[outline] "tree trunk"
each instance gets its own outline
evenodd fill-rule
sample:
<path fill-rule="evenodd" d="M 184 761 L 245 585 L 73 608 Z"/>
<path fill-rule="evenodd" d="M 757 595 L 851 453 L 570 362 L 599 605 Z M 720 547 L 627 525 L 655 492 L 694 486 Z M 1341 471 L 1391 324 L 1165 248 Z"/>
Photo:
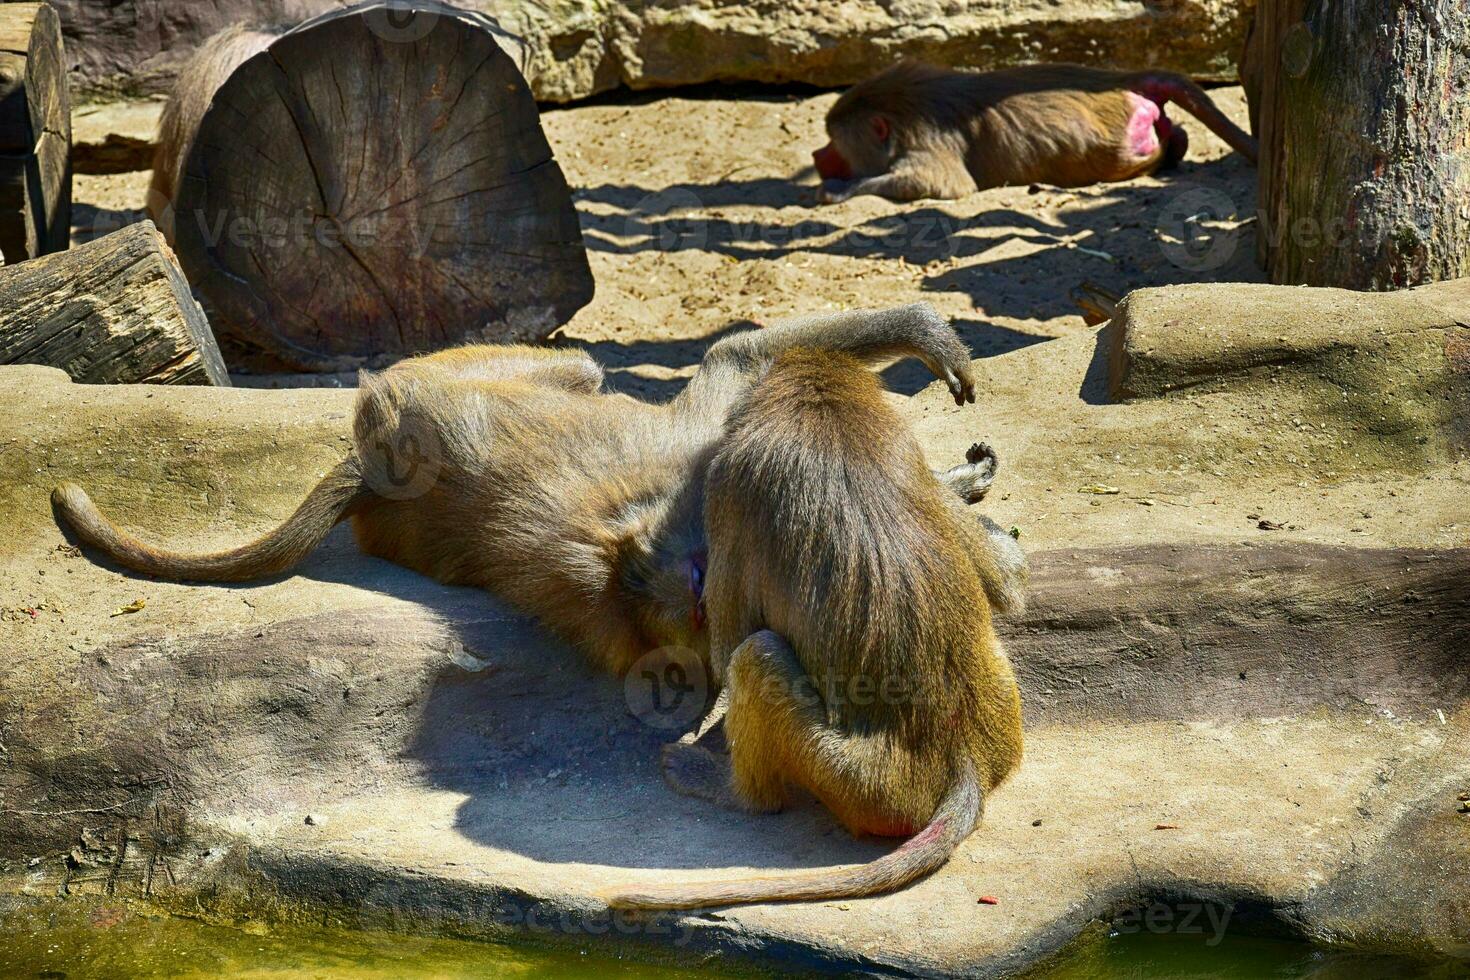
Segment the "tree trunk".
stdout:
<path fill-rule="evenodd" d="M 199 293 L 231 364 L 257 370 L 348 370 L 468 341 L 533 341 L 543 339 L 592 298 L 593 283 L 569 190 L 540 126 L 537 107 L 518 69 L 497 42 L 498 28 L 486 18 L 421 2 L 410 12 L 397 2 L 361 4 L 306 22 L 239 67 L 216 94 L 192 144 L 175 197 L 174 240 L 184 269 Z"/>
<path fill-rule="evenodd" d="M 72 173 L 70 164 L 71 114 L 60 22 L 54 10 L 45 3 L 0 3 L 0 251 L 7 265 L 68 248 L 70 242 Z"/>
<path fill-rule="evenodd" d="M 208 323 L 166 244 L 151 222 L 142 222 L 73 249 L 0 270 L 0 363 L 44 364 L 65 369 L 74 381 L 86 383 L 230 384 Z"/>
<path fill-rule="evenodd" d="M 1433 0 L 1364 6 L 1313 0 L 1261 0 L 1242 70 L 1261 142 L 1259 255 L 1273 282 L 1383 290 L 1470 275 L 1470 0 Z"/>

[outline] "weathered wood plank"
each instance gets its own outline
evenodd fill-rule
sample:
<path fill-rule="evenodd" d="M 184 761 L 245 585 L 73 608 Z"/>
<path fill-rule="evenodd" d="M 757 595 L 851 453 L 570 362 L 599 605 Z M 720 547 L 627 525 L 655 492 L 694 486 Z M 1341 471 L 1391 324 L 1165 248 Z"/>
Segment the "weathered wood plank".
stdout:
<path fill-rule="evenodd" d="M 170 250 L 151 222 L 142 222 L 75 249 L 35 259 L 0 271 L 0 363 L 43 364 L 61 368 L 80 383 L 230 384 L 206 317 L 195 300 Z"/>
<path fill-rule="evenodd" d="M 0 252 L 8 265 L 67 248 L 70 240 L 72 171 L 70 162 L 71 112 L 60 21 L 54 10 L 45 3 L 0 3 Z"/>

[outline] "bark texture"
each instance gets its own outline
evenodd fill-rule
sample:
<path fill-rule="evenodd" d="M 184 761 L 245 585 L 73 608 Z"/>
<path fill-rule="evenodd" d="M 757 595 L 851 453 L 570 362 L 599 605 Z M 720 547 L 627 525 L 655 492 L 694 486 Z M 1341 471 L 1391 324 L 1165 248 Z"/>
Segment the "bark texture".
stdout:
<path fill-rule="evenodd" d="M 71 111 L 61 22 L 55 10 L 45 3 L 0 3 L 0 250 L 7 265 L 68 248 L 70 235 L 72 170 L 70 165 Z"/>
<path fill-rule="evenodd" d="M 1241 69 L 1261 142 L 1259 256 L 1274 282 L 1384 290 L 1470 275 L 1470 1 L 1436 0 L 1375 6 L 1300 0 L 1261 0 Z"/>

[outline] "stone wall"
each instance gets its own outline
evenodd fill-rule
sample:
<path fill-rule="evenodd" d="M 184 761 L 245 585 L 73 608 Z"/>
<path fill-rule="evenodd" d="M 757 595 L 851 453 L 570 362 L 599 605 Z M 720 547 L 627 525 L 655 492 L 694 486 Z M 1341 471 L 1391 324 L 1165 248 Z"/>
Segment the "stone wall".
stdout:
<path fill-rule="evenodd" d="M 511 0 L 464 0 L 463 5 L 491 14 L 530 42 L 531 54 L 526 70 L 541 101 L 564 102 L 618 87 L 649 88 L 717 81 L 797 82 L 828 86 L 846 86 L 900 56 L 920 57 L 956 66 L 982 69 L 1040 60 L 1067 60 L 1122 67 L 1165 67 L 1208 80 L 1235 80 L 1237 58 L 1254 4 L 1249 0 L 1144 0 L 1140 3 L 1099 0 L 861 0 L 835 5 L 825 0 L 621 0 L 547 0 L 533 4 Z M 51 0 L 62 14 L 75 85 L 82 91 L 156 92 L 166 89 L 180 63 L 201 40 L 234 21 L 291 22 L 344 4 L 333 0 Z"/>

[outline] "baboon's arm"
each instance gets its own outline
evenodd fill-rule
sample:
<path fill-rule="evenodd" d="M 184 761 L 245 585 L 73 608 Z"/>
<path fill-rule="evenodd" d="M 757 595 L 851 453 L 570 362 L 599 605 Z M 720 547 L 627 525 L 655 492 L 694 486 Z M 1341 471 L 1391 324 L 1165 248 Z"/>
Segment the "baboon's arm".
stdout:
<path fill-rule="evenodd" d="M 975 180 L 964 166 L 962 157 L 952 153 L 921 153 L 902 160 L 891 172 L 850 181 L 824 181 L 818 193 L 819 204 L 836 204 L 861 195 L 874 195 L 898 202 L 904 202 L 927 199 L 945 200 L 962 198 L 978 189 Z"/>
<path fill-rule="evenodd" d="M 711 408 L 727 405 L 764 371 L 779 353 L 797 347 L 844 352 L 874 366 L 911 356 L 920 360 L 939 378 L 946 382 L 958 405 L 976 400 L 968 349 L 945 318 L 926 302 L 904 306 L 880 310 L 868 309 L 810 316 L 784 321 L 763 330 L 750 331 L 723 338 L 711 347 L 681 400 Z"/>

